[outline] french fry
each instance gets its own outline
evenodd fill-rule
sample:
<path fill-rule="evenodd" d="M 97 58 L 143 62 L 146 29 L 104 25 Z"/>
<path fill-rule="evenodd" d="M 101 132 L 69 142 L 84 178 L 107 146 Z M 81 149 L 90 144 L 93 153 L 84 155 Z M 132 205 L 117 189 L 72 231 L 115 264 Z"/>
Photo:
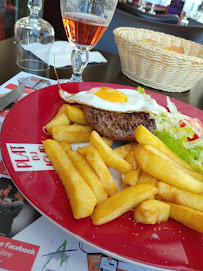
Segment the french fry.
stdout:
<path fill-rule="evenodd" d="M 199 181 L 203 182 L 203 175 L 199 173 L 194 171 L 195 170 L 190 170 L 184 167 L 180 164 L 176 162 L 176 161 L 172 159 L 168 156 L 167 155 L 167 159 L 171 161 L 170 162 L 174 164 L 174 165 L 178 167 L 182 170 L 186 172 L 187 174 L 191 175 L 191 176 Z M 163 152 L 163 156 L 166 157 L 166 156 Z"/>
<path fill-rule="evenodd" d="M 134 155 L 134 151 L 133 150 L 129 153 L 128 154 L 125 158 L 125 159 L 132 167 L 132 169 L 136 169 L 138 166 L 137 162 Z"/>
<path fill-rule="evenodd" d="M 67 126 L 56 126 L 52 128 L 52 135 L 53 139 L 59 142 L 75 143 L 82 142 L 88 142 L 89 140 L 92 129 L 93 128 L 89 126 L 77 125 L 71 125 Z"/>
<path fill-rule="evenodd" d="M 199 211 L 203 212 L 203 197 L 199 194 L 192 193 L 175 187 L 167 184 L 163 182 L 159 181 L 157 184 L 157 186 L 159 190 L 159 196 L 164 200 L 174 203 L 186 206 Z"/>
<path fill-rule="evenodd" d="M 131 170 L 132 168 L 130 164 L 119 155 L 104 142 L 100 136 L 96 131 L 92 131 L 91 135 L 90 136 L 90 143 L 98 152 L 100 154 L 106 165 L 111 167 L 119 171 L 120 172 L 125 173 Z"/>
<path fill-rule="evenodd" d="M 165 221 L 169 218 L 170 206 L 167 204 L 163 202 L 153 199 L 143 201 L 135 210 L 134 213 L 134 219 L 137 223 L 138 222 L 145 224 L 153 224 Z"/>
<path fill-rule="evenodd" d="M 192 209 L 188 207 L 172 203 L 168 202 L 164 202 L 170 205 L 170 212 L 169 216 L 173 219 L 183 224 L 188 227 L 193 229 L 199 232 L 203 233 L 203 213 L 199 211 Z"/>
<path fill-rule="evenodd" d="M 181 189 L 196 193 L 201 193 L 203 190 L 203 183 L 195 179 L 184 171 L 172 163 L 170 159 L 165 155 L 150 145 L 143 145 L 142 147 L 134 149 L 134 153 L 137 161 L 141 169 L 145 171 L 149 174 L 158 179 L 169 184 L 177 187 Z"/>
<path fill-rule="evenodd" d="M 157 179 L 145 172 L 146 171 L 141 170 L 141 172 L 139 176 L 138 182 L 136 183 L 141 184 L 146 184 L 151 185 L 156 187 L 157 185 Z"/>
<path fill-rule="evenodd" d="M 147 145 L 151 145 L 168 156 L 173 160 L 177 162 L 177 163 L 190 170 L 192 169 L 190 166 L 177 155 L 168 148 L 163 142 L 147 129 L 142 125 L 140 125 L 136 128 L 135 133 L 135 138 L 140 144 Z"/>
<path fill-rule="evenodd" d="M 129 152 L 125 158 L 126 161 L 132 166 L 132 170 L 128 171 L 127 173 L 123 173 L 121 177 L 124 184 L 129 185 L 136 185 L 139 178 L 140 172 L 141 171 L 139 167 L 138 166 L 137 162 L 136 162 L 133 150 Z"/>
<path fill-rule="evenodd" d="M 60 144 L 63 148 L 66 152 L 67 151 L 72 150 L 72 147 L 69 143 L 65 142 L 61 142 Z"/>
<path fill-rule="evenodd" d="M 112 147 L 114 140 L 106 137 L 102 137 L 103 141 L 110 147 Z"/>
<path fill-rule="evenodd" d="M 179 166 L 180 168 L 193 177 L 198 180 L 202 182 L 203 182 L 203 175 L 199 173 L 194 171 L 195 170 L 189 170 L 183 167 L 182 168 L 180 164 Z"/>
<path fill-rule="evenodd" d="M 67 104 L 64 104 L 61 106 L 60 107 L 56 115 L 56 116 L 63 112 L 67 114 Z"/>
<path fill-rule="evenodd" d="M 112 196 L 102 203 L 97 206 L 91 216 L 93 224 L 96 225 L 100 225 L 108 222 L 113 220 L 121 215 L 126 212 L 130 210 L 141 202 L 145 200 L 154 194 L 158 193 L 158 189 L 154 187 L 146 185 L 142 184 L 144 185 L 138 185 L 129 187 L 124 189 L 116 194 Z"/>
<path fill-rule="evenodd" d="M 120 146 L 114 149 L 114 153 L 115 152 L 121 156 L 121 157 L 125 158 L 133 149 L 138 143 L 134 142 L 130 142 L 132 143 L 128 143 Z"/>
<path fill-rule="evenodd" d="M 138 179 L 137 184 L 146 184 L 151 185 L 155 187 L 157 187 L 157 181 L 158 183 L 157 179 L 150 175 L 146 172 L 142 170 L 140 170 L 139 178 Z M 151 199 L 153 199 L 158 196 L 156 195 L 154 196 L 152 196 Z"/>
<path fill-rule="evenodd" d="M 70 159 L 71 159 L 75 166 L 77 168 L 84 179 L 90 187 L 94 193 L 97 201 L 96 200 L 96 205 L 102 202 L 108 198 L 107 192 L 106 191 L 102 182 L 91 167 L 87 162 L 83 156 L 76 152 L 72 151 L 67 151 L 67 153 Z"/>
<path fill-rule="evenodd" d="M 76 108 L 81 109 L 81 104 L 72 104 L 72 106 Z"/>
<path fill-rule="evenodd" d="M 96 199 L 94 193 L 79 173 L 65 151 L 62 147 L 58 142 L 51 139 L 44 140 L 43 146 L 46 153 L 57 173 L 66 191 L 70 204 L 72 210 L 73 216 L 77 219 L 83 218 L 89 216 L 93 211 L 96 204 Z"/>
<path fill-rule="evenodd" d="M 203 175 L 197 172 L 196 173 L 193 169 L 189 170 L 191 169 L 188 169 L 175 161 L 176 160 L 171 159 L 170 155 L 169 157 L 168 155 L 167 157 L 170 161 L 172 163 L 176 166 L 183 170 L 184 171 L 188 174 L 191 175 L 191 176 L 199 181 L 203 182 Z M 164 157 L 164 154 L 166 158 L 166 156 L 167 155 L 163 152 L 162 152 Z"/>
<path fill-rule="evenodd" d="M 84 112 L 80 109 L 76 107 L 69 105 L 67 107 L 67 111 L 68 117 L 71 121 L 82 125 L 87 125 L 88 127 L 88 123 L 86 119 L 85 120 Z"/>
<path fill-rule="evenodd" d="M 174 153 L 160 140 L 149 131 L 143 126 L 141 125 L 137 127 L 135 134 L 135 136 L 139 142 L 146 142 L 147 145 L 151 145 L 160 151 L 168 157 L 174 165 L 178 166 L 179 168 L 183 170 L 194 178 L 202 182 L 203 182 L 203 175 L 196 172 L 185 162 Z"/>
<path fill-rule="evenodd" d="M 83 125 L 76 123 L 72 123 L 73 126 L 82 127 Z M 86 126 L 85 125 L 85 127 L 86 127 Z"/>
<path fill-rule="evenodd" d="M 132 186 L 132 185 L 136 185 L 138 181 L 141 169 L 139 167 L 137 168 L 132 170 L 126 173 L 123 173 L 122 176 L 122 181 L 126 184 Z"/>
<path fill-rule="evenodd" d="M 67 116 L 65 112 L 62 112 L 58 114 L 48 123 L 47 123 L 45 127 L 49 134 L 52 134 L 52 128 L 56 126 L 66 126 L 70 124 L 71 122 Z"/>
<path fill-rule="evenodd" d="M 163 199 L 157 194 L 156 194 L 154 199 L 161 201 L 163 201 Z"/>
<path fill-rule="evenodd" d="M 174 165 L 184 171 L 191 176 L 197 180 L 203 182 L 203 175 L 194 171 L 195 170 L 189 170 L 184 167 L 176 162 L 177 161 L 173 160 L 169 157 L 164 154 L 165 153 L 159 152 L 160 156 L 161 154 L 163 158 L 167 159 Z"/>
<path fill-rule="evenodd" d="M 99 177 L 103 184 L 108 195 L 111 196 L 117 192 L 119 190 L 118 189 L 115 182 L 108 169 L 99 153 L 96 150 L 93 146 L 86 146 L 84 147 L 76 149 L 78 150 L 76 151 L 83 155 L 84 155 L 88 162 L 94 170 Z"/>

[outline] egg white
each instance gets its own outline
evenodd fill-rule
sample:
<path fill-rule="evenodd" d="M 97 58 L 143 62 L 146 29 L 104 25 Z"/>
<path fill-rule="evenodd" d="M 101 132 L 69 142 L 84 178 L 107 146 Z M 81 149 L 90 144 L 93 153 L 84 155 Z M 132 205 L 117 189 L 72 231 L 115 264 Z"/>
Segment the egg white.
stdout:
<path fill-rule="evenodd" d="M 131 89 L 116 89 L 126 95 L 128 99 L 126 102 L 112 102 L 99 97 L 91 92 L 92 91 L 85 91 L 79 92 L 75 94 L 71 94 L 61 89 L 59 91 L 61 98 L 70 103 L 75 103 L 87 105 L 96 108 L 108 111 L 120 112 L 124 113 L 139 112 L 150 112 L 156 114 L 160 113 L 159 112 L 159 106 L 155 99 L 151 98 L 150 96 L 146 94 L 140 93 L 138 91 Z"/>

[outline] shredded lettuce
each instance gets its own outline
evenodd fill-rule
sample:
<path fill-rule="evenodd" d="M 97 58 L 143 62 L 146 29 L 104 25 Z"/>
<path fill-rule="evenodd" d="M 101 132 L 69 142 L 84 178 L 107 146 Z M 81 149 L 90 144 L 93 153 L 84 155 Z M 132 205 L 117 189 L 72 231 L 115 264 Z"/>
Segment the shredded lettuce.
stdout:
<path fill-rule="evenodd" d="M 171 101 L 169 97 L 167 95 L 167 106 L 170 112 L 173 113 L 178 113 L 178 111 L 174 103 L 172 102 Z"/>
<path fill-rule="evenodd" d="M 183 119 L 183 115 L 178 113 L 173 113 L 161 111 L 158 115 L 154 115 L 154 118 L 156 122 L 157 129 L 158 131 L 162 131 L 166 129 L 166 128 L 179 127 L 180 127 L 179 121 Z"/>
<path fill-rule="evenodd" d="M 172 115 L 178 115 L 182 118 L 181 119 L 189 118 L 189 117 L 181 113 L 177 110 L 177 108 L 173 102 L 172 103 L 170 99 L 167 95 L 167 108 L 168 108 L 170 113 L 172 113 Z"/>
<path fill-rule="evenodd" d="M 185 127 L 174 128 L 176 127 L 169 128 L 166 128 L 165 131 L 168 132 L 181 142 L 183 144 L 186 140 L 187 142 L 187 138 L 191 138 L 191 140 L 194 136 L 194 132 L 191 126 L 189 127 L 188 127 L 185 126 Z"/>
<path fill-rule="evenodd" d="M 146 94 L 145 91 L 145 89 L 140 86 L 138 86 L 137 89 L 138 92 L 141 93 Z"/>
<path fill-rule="evenodd" d="M 169 112 L 163 107 L 159 105 L 159 113 L 158 115 L 154 115 L 153 118 L 155 119 L 158 131 L 162 131 L 170 127 L 170 128 L 175 127 L 180 127 L 180 123 L 179 125 L 180 120 L 188 119 L 191 118 L 179 112 L 178 111 L 175 105 L 175 104 L 170 101 L 169 97 L 167 97 L 167 106 L 169 110 Z"/>
<path fill-rule="evenodd" d="M 191 158 L 196 160 L 197 159 L 199 158 L 201 150 L 200 148 L 190 148 L 192 149 L 188 149 L 188 151 L 190 155 Z"/>
<path fill-rule="evenodd" d="M 188 149 L 194 148 L 197 147 L 201 149 L 203 149 L 203 138 L 198 138 L 198 139 L 191 141 L 186 141 L 184 144 L 184 146 Z"/>
<path fill-rule="evenodd" d="M 196 171 L 202 174 L 203 174 L 203 149 L 201 149 L 198 155 L 197 159 L 192 160 L 191 167 Z"/>

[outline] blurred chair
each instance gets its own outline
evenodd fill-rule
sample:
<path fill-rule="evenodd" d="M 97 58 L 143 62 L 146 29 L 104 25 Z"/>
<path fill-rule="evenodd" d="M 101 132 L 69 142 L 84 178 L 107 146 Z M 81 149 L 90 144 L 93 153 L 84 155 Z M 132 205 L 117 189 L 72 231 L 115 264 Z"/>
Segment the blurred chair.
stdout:
<path fill-rule="evenodd" d="M 192 18 L 188 18 L 189 22 L 189 24 L 187 25 L 192 26 L 196 26 L 203 27 L 203 23 L 199 22 L 196 20 Z"/>
<path fill-rule="evenodd" d="M 117 8 L 115 12 L 111 22 L 109 26 L 104 34 L 101 39 L 95 47 L 95 49 L 100 50 L 106 51 L 112 53 L 118 54 L 117 46 L 114 40 L 113 30 L 118 27 L 131 27 L 142 28 L 161 32 L 190 40 L 198 43 L 203 44 L 203 28 L 194 26 L 183 26 L 168 24 L 164 23 L 154 22 L 140 18 Z"/>
<path fill-rule="evenodd" d="M 5 35 L 3 21 L 2 20 L 1 13 L 0 16 L 0 41 L 5 39 Z"/>
<path fill-rule="evenodd" d="M 119 2 L 117 7 L 120 9 L 125 11 L 138 17 L 148 20 L 158 22 L 171 24 L 175 24 L 177 25 L 179 21 L 179 16 L 174 14 L 170 15 L 161 14 L 157 14 L 153 15 L 154 14 L 150 14 L 147 12 L 143 12 L 139 10 L 134 6 L 132 4 L 121 2 Z"/>

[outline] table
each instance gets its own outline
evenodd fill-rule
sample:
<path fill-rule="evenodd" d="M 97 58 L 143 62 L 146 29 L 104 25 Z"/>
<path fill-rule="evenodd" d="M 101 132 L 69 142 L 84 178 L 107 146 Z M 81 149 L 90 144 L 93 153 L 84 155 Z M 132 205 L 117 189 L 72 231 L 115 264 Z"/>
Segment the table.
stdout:
<path fill-rule="evenodd" d="M 122 74 L 121 69 L 119 56 L 117 55 L 105 52 L 101 52 L 108 61 L 108 63 L 102 64 L 89 64 L 84 73 L 84 81 L 116 83 L 117 84 L 122 84 L 135 87 L 139 85 Z M 15 64 L 16 58 L 15 46 L 13 42 L 13 38 L 7 40 L 0 42 L 0 61 L 1 69 L 0 84 L 2 84 L 22 70 Z M 45 217 L 41 217 L 35 224 L 33 223 L 26 232 L 26 238 L 25 233 L 15 236 L 14 241 L 17 240 L 35 244 L 36 238 L 44 237 L 43 241 L 48 239 L 47 236 L 57 234 L 57 239 L 59 235 L 58 228 L 50 223 L 49 230 L 47 230 L 47 221 L 45 221 Z M 203 110 L 203 81 L 201 81 L 192 89 L 184 93 L 169 93 L 163 92 L 159 90 L 154 90 L 155 92 L 170 96 L 192 105 L 197 107 Z M 72 71 L 71 67 L 65 68 L 57 69 L 58 74 L 60 78 L 70 78 Z M 52 79 L 56 79 L 53 67 L 47 72 L 38 74 Z M 64 240 L 63 231 L 60 231 L 60 240 Z M 38 235 L 31 234 L 36 231 L 36 224 L 38 231 L 37 230 Z M 146 89 L 153 90 L 151 88 L 146 87 Z M 142 270 L 137 268 L 136 268 L 136 270 Z"/>
<path fill-rule="evenodd" d="M 100 64 L 88 64 L 83 74 L 83 80 L 91 82 L 102 82 L 120 84 L 136 87 L 141 84 L 139 84 L 127 78 L 121 71 L 121 67 L 119 55 L 113 54 L 107 52 L 101 51 L 101 52 L 108 62 Z M 16 64 L 16 52 L 15 47 L 14 40 L 15 39 L 11 38 L 0 42 L 0 65 L 1 69 L 0 84 L 2 84 L 22 70 Z M 164 92 L 160 90 L 156 90 L 145 86 L 146 89 L 174 98 L 189 104 L 202 110 L 203 110 L 203 77 L 192 89 L 186 92 L 182 93 L 174 93 Z M 60 78 L 69 78 L 73 72 L 71 67 L 61 68 L 56 70 Z M 42 73 L 37 74 L 53 79 L 57 79 L 53 68 L 51 67 L 49 71 Z"/>

